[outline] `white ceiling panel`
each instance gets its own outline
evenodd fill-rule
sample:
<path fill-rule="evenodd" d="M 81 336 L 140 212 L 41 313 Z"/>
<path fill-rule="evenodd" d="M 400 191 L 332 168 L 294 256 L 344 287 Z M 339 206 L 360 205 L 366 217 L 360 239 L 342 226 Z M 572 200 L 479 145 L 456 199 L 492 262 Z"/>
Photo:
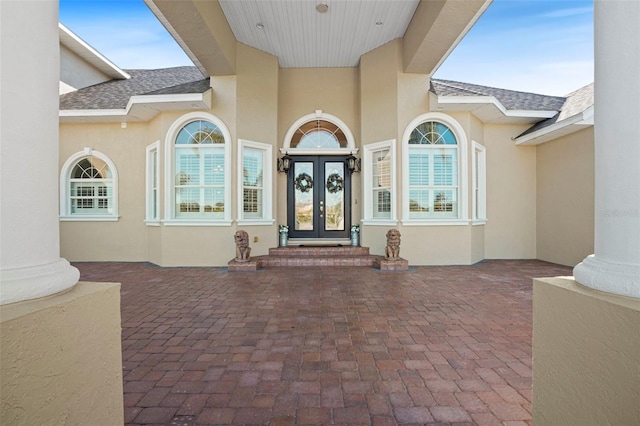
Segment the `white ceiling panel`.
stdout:
<path fill-rule="evenodd" d="M 278 57 L 282 68 L 328 67 L 353 67 L 358 65 L 360 56 L 394 39 L 403 37 L 420 0 L 220 0 L 221 7 L 237 40 L 243 43 Z M 315 9 L 318 3 L 325 3 L 328 7 L 327 13 L 320 13 Z"/>

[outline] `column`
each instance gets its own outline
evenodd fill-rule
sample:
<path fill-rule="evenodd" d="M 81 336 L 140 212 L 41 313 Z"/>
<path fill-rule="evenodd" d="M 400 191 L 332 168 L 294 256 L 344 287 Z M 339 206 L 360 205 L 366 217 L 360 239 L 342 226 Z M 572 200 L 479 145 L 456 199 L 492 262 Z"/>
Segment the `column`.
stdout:
<path fill-rule="evenodd" d="M 0 305 L 51 295 L 71 288 L 78 281 L 79 272 L 60 256 L 58 211 L 58 155 L 59 143 L 58 118 L 59 54 L 58 27 L 58 1 L 37 1 L 1 0 L 0 5 L 0 48 L 1 54 L 0 101 Z"/>
<path fill-rule="evenodd" d="M 640 2 L 620 0 L 596 0 L 594 6 L 595 38 L 595 226 L 594 253 L 574 268 L 574 276 L 579 283 L 597 290 L 630 297 L 640 298 L 640 42 Z"/>

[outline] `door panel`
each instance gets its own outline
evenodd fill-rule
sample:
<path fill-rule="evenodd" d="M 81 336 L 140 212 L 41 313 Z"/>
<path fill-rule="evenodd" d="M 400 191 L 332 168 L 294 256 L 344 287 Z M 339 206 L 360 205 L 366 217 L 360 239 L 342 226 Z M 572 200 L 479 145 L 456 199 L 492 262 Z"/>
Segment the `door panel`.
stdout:
<path fill-rule="evenodd" d="M 291 238 L 348 238 L 350 226 L 350 206 L 351 200 L 350 181 L 351 177 L 347 170 L 345 157 L 333 157 L 306 156 L 302 157 L 293 157 L 288 179 L 288 222 Z"/>

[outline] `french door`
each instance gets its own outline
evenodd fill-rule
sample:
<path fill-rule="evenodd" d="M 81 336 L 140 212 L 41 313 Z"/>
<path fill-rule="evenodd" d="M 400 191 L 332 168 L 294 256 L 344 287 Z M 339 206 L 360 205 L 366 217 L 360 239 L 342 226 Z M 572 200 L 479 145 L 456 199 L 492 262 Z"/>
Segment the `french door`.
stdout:
<path fill-rule="evenodd" d="M 294 238 L 314 239 L 319 238 L 349 238 L 349 234 L 351 222 L 351 175 L 348 170 L 346 157 L 338 156 L 294 156 L 292 160 L 288 176 L 288 215 L 289 237 Z"/>

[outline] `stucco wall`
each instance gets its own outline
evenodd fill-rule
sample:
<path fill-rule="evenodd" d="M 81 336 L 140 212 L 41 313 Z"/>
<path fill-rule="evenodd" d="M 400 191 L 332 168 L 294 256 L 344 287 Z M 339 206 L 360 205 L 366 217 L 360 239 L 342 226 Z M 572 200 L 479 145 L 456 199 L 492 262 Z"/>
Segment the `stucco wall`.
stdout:
<path fill-rule="evenodd" d="M 593 127 L 572 134 L 537 146 L 537 257 L 542 260 L 570 266 L 574 266 L 594 251 L 594 144 Z"/>
<path fill-rule="evenodd" d="M 533 304 L 533 420 L 535 425 L 640 425 L 640 306 L 640 300 L 613 295 L 589 289 L 578 284 L 571 278 L 534 279 Z"/>
<path fill-rule="evenodd" d="M 109 80 L 111 78 L 100 71 L 65 46 L 60 45 L 60 80 L 75 89 L 79 89 Z"/>
<path fill-rule="evenodd" d="M 59 160 L 61 166 L 72 155 L 89 147 L 106 155 L 112 160 L 117 170 L 119 179 L 119 190 L 118 199 L 120 219 L 116 222 L 60 222 L 61 242 L 61 255 L 71 261 L 81 261 L 100 260 L 111 261 L 118 260 L 143 261 L 148 259 L 146 239 L 145 214 L 145 147 L 156 139 L 149 138 L 147 123 L 129 123 L 125 129 L 119 123 L 94 124 L 65 124 L 60 126 L 60 155 Z"/>
<path fill-rule="evenodd" d="M 111 425 L 123 424 L 124 418 L 122 392 L 122 370 L 119 284 L 80 282 L 68 292 L 46 298 L 5 305 L 0 312 L 0 325 L 1 355 L 0 374 L 1 400 L 0 423 L 4 425 L 58 425 L 62 424 Z"/>
<path fill-rule="evenodd" d="M 489 259 L 532 259 L 536 257 L 536 148 L 532 146 L 516 146 L 511 138 L 525 130 L 527 126 L 486 124 L 484 128 L 484 144 L 486 148 L 487 174 L 487 223 L 485 227 L 485 257 Z"/>

